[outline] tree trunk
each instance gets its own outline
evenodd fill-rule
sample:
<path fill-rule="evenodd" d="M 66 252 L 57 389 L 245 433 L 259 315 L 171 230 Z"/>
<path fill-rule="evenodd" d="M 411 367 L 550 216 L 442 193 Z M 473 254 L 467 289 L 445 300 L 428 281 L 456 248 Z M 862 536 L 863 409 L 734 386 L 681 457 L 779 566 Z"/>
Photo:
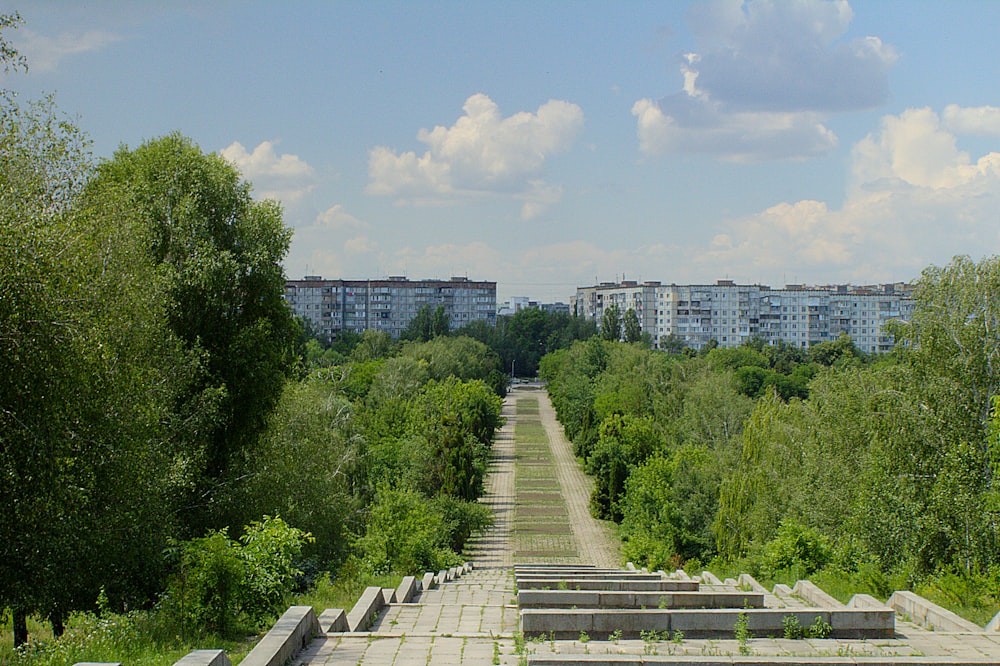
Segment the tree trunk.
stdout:
<path fill-rule="evenodd" d="M 13 627 L 14 647 L 16 648 L 27 643 L 28 638 L 28 634 L 26 622 L 26 612 L 22 609 L 15 608 L 12 613 Z"/>
<path fill-rule="evenodd" d="M 49 617 L 51 624 L 54 638 L 58 638 L 62 636 L 64 632 L 64 619 L 61 611 L 53 611 Z"/>

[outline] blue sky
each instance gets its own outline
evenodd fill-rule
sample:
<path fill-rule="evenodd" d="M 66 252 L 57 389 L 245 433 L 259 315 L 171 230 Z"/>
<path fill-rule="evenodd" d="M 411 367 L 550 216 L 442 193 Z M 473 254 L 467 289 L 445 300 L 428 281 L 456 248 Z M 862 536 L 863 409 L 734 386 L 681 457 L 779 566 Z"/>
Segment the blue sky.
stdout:
<path fill-rule="evenodd" d="M 864 283 L 914 279 L 927 264 L 945 264 L 954 254 L 994 255 L 1000 247 L 1000 62 L 995 51 L 1000 2 L 830 2 L 815 0 L 697 2 L 50 2 L 37 0 L 0 7 L 21 12 L 26 25 L 7 36 L 28 57 L 30 72 L 5 76 L 3 85 L 30 99 L 49 92 L 92 138 L 97 157 L 176 130 L 236 163 L 260 196 L 280 198 L 295 234 L 286 265 L 287 275 L 363 278 L 404 275 L 415 279 L 458 275 L 497 281 L 500 300 L 516 295 L 564 302 L 578 285 L 624 278 L 667 282 Z"/>

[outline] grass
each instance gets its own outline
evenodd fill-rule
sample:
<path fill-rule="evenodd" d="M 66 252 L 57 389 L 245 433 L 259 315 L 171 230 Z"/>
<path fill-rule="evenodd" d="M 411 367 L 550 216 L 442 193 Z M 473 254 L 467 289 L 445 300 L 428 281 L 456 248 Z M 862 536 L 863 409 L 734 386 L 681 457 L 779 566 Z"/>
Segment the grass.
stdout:
<path fill-rule="evenodd" d="M 154 610 L 97 616 L 91 613 L 73 613 L 68 620 L 63 638 L 53 640 L 50 625 L 35 617 L 28 618 L 29 648 L 14 652 L 10 613 L 0 615 L 0 664 L 32 666 L 62 666 L 79 662 L 119 662 L 137 666 L 171 666 L 191 651 L 198 649 L 223 649 L 232 664 L 236 665 L 245 657 L 264 633 L 223 636 L 211 633 L 185 637 L 163 614 Z M 319 579 L 313 589 L 290 599 L 287 605 L 311 605 L 318 615 L 327 608 L 341 608 L 349 610 L 368 586 L 395 587 L 400 583 L 401 575 L 373 577 L 354 577 L 331 580 L 325 576 Z"/>

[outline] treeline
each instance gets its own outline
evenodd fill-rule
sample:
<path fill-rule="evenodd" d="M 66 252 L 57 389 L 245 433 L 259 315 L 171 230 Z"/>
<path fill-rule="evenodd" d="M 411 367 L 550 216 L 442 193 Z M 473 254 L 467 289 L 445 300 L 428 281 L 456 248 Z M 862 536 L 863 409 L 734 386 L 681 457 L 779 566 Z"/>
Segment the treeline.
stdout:
<path fill-rule="evenodd" d="M 537 377 L 540 359 L 548 353 L 569 347 L 573 342 L 590 338 L 597 334 L 596 324 L 581 317 L 547 311 L 537 308 L 523 308 L 513 315 L 499 315 L 495 326 L 483 321 L 475 321 L 451 331 L 448 314 L 443 306 L 432 308 L 426 304 L 416 314 L 401 335 L 403 341 L 426 341 L 442 336 L 466 337 L 481 342 L 495 352 L 499 361 L 498 373 L 486 380 L 499 391 L 508 376 L 528 378 Z M 340 331 L 330 340 L 311 328 L 308 322 L 304 322 L 307 336 L 306 353 L 310 363 L 319 366 L 341 363 L 362 340 L 361 334 L 348 330 Z"/>
<path fill-rule="evenodd" d="M 489 513 L 478 504 L 489 449 L 499 421 L 505 368 L 496 353 L 466 336 L 397 345 L 377 334 L 363 336 L 336 361 L 317 369 L 307 361 L 306 334 L 283 300 L 284 277 L 281 265 L 291 237 L 277 202 L 256 200 L 234 167 L 176 134 L 118 150 L 111 159 L 94 163 L 85 136 L 47 100 L 25 104 L 4 92 L 0 107 L 0 614 L 18 646 L 27 642 L 27 616 L 48 620 L 57 637 L 75 611 L 121 612 L 155 607 L 166 636 L 209 631 L 244 635 L 279 610 L 294 586 L 302 588 L 328 571 L 331 577 L 422 571 L 454 564 L 469 534 L 489 523 Z M 21 68 L 24 61 L 0 38 L 4 68 Z M 17 16 L 0 16 L 0 29 L 17 26 Z"/>
<path fill-rule="evenodd" d="M 979 606 L 968 611 L 980 621 L 988 620 L 1000 603 L 1000 506 L 997 395 L 1000 390 L 1000 257 L 976 262 L 959 256 L 946 267 L 925 269 L 915 293 L 917 308 L 910 323 L 893 323 L 896 351 L 886 356 L 865 357 L 845 337 L 804 350 L 755 342 L 734 349 L 713 349 L 697 355 L 654 352 L 632 345 L 593 339 L 547 356 L 541 364 L 558 415 L 595 482 L 591 505 L 595 515 L 619 522 L 626 558 L 653 568 L 709 563 L 724 569 L 739 566 L 771 581 L 813 574 L 883 598 L 895 589 L 918 587 L 950 606 Z"/>

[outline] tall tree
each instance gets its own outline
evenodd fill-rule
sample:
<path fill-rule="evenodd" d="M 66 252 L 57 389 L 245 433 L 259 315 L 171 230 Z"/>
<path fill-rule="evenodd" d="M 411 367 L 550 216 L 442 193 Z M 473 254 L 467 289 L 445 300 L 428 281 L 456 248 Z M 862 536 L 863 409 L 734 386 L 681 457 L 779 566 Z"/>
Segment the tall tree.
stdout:
<path fill-rule="evenodd" d="M 192 470 L 193 492 L 186 499 L 186 521 L 194 531 L 225 525 L 217 505 L 254 446 L 280 396 L 286 375 L 292 367 L 298 328 L 283 298 L 284 278 L 281 262 L 290 242 L 290 230 L 283 225 L 280 206 L 275 201 L 255 201 L 236 169 L 217 155 L 204 153 L 188 139 L 175 134 L 146 143 L 133 150 L 123 148 L 101 166 L 84 193 L 84 208 L 91 214 L 125 219 L 148 238 L 147 256 L 162 279 L 162 294 L 170 330 L 200 362 L 199 373 L 176 398 L 174 422 L 183 469 Z"/>
<path fill-rule="evenodd" d="M 624 313 L 623 320 L 623 333 L 625 342 L 632 343 L 638 342 L 641 338 L 642 334 L 641 326 L 637 314 L 634 309 L 630 308 Z"/>
<path fill-rule="evenodd" d="M 604 309 L 601 322 L 600 334 L 603 339 L 616 342 L 620 340 L 622 336 L 622 323 L 620 310 L 614 303 Z"/>

